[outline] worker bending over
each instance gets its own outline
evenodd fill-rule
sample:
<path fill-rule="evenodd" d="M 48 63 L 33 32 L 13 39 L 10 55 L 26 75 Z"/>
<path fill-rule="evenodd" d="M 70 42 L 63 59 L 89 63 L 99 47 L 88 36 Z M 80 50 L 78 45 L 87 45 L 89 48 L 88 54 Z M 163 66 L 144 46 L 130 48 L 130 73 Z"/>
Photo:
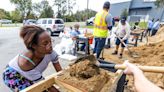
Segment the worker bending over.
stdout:
<path fill-rule="evenodd" d="M 115 32 L 117 39 L 116 40 L 116 44 L 115 42 L 116 46 L 116 51 L 115 49 L 114 53 L 111 54 L 116 55 L 118 54 L 118 51 L 120 43 L 121 43 L 121 45 L 122 49 L 121 47 L 121 53 L 119 54 L 119 58 L 122 58 L 123 53 L 125 45 L 124 47 L 124 44 L 122 44 L 123 43 L 127 44 L 127 41 L 130 35 L 130 26 L 126 20 L 126 17 L 122 17 L 121 20 L 118 25 Z"/>

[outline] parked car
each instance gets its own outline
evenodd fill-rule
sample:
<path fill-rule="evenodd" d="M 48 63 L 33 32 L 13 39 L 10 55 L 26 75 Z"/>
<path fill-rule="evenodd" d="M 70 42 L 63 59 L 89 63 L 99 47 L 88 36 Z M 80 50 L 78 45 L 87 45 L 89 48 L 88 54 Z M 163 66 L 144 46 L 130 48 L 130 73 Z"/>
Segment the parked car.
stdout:
<path fill-rule="evenodd" d="M 12 22 L 12 20 L 5 19 L 1 19 L 0 22 L 2 24 L 11 24 Z"/>
<path fill-rule="evenodd" d="M 29 20 L 24 20 L 24 25 L 36 25 L 36 21 L 38 20 L 32 19 L 27 19 Z"/>
<path fill-rule="evenodd" d="M 40 18 L 42 19 L 38 19 L 36 25 L 37 25 L 43 28 L 49 32 L 51 36 L 52 35 L 55 33 L 55 35 L 59 35 L 59 33 L 64 31 L 64 26 L 65 28 L 64 21 L 62 19 L 56 18 Z"/>
<path fill-rule="evenodd" d="M 94 21 L 95 17 L 92 17 L 86 21 L 86 23 L 87 27 L 89 25 L 93 25 L 94 23 Z"/>

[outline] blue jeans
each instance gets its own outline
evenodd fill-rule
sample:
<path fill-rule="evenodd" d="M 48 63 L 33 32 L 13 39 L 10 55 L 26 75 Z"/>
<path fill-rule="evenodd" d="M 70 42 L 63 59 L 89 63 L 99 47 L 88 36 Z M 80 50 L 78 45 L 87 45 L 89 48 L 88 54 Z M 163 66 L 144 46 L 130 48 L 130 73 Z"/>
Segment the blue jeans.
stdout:
<path fill-rule="evenodd" d="M 157 29 L 153 29 L 152 32 L 151 36 L 157 35 L 156 34 L 158 30 Z"/>
<path fill-rule="evenodd" d="M 95 40 L 95 44 L 93 53 L 96 53 L 98 55 L 95 57 L 99 58 L 100 55 L 103 48 L 104 48 L 106 40 L 106 38 L 94 38 Z"/>

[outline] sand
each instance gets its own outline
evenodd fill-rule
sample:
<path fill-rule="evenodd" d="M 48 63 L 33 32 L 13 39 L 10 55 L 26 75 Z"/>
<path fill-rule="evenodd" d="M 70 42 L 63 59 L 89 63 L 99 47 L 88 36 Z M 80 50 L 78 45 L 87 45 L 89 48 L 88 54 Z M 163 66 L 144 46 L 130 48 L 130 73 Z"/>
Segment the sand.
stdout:
<path fill-rule="evenodd" d="M 138 65 L 156 66 L 164 66 L 164 27 L 163 27 L 158 31 L 157 35 L 153 36 L 154 37 L 149 37 L 149 44 L 144 46 L 129 48 L 136 53 L 138 53 L 140 57 L 138 58 L 134 58 L 129 56 L 127 50 L 125 53 L 123 57 L 123 59 L 119 59 L 118 56 L 111 55 L 111 53 L 115 50 L 113 49 L 107 49 L 104 54 L 105 54 L 104 56 L 107 61 L 114 61 L 112 62 L 121 64 L 125 61 L 123 60 L 128 60 L 132 63 L 134 63 Z M 164 74 L 158 73 L 144 73 L 147 78 L 158 86 L 164 89 Z M 127 79 L 129 80 L 126 92 L 136 92 L 134 87 L 133 78 L 132 76 L 128 76 Z"/>
<path fill-rule="evenodd" d="M 115 79 L 117 75 L 108 71 L 101 69 L 94 65 L 94 63 L 88 60 L 84 60 L 73 65 L 68 69 L 67 69 L 63 75 L 58 77 L 59 80 L 71 85 L 85 92 L 109 92 L 110 87 L 114 82 Z M 112 55 L 110 54 L 114 51 L 114 47 L 113 49 L 105 49 L 104 56 L 106 61 L 114 62 L 115 63 L 121 64 L 125 61 L 123 60 L 128 60 L 132 63 L 139 65 L 158 66 L 164 66 L 164 27 L 162 27 L 158 32 L 156 36 L 150 37 L 149 38 L 149 44 L 138 47 L 129 48 L 133 51 L 139 55 L 141 57 L 137 58 L 130 57 L 127 51 L 125 53 L 123 57 L 123 59 L 119 59 L 118 56 Z M 144 73 L 147 78 L 158 86 L 164 89 L 164 74 L 158 73 Z M 132 76 L 127 76 L 127 80 L 129 80 L 128 84 L 125 88 L 125 92 L 136 92 L 134 86 L 134 81 Z"/>
<path fill-rule="evenodd" d="M 66 71 L 64 74 L 64 75 L 58 77 L 59 80 L 69 84 L 85 92 L 108 92 L 110 87 L 114 81 L 116 75 L 115 74 L 105 70 L 99 68 L 93 64 L 94 63 L 88 60 L 84 60 L 84 61 L 79 62 L 73 65 L 67 70 Z"/>

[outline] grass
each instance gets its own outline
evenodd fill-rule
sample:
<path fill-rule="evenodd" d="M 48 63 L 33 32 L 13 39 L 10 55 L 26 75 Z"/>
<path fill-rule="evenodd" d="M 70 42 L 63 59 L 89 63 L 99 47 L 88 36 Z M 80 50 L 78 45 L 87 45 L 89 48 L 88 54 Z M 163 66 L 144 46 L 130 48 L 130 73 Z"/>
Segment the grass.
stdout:
<path fill-rule="evenodd" d="M 82 26 L 82 28 L 94 29 L 93 28 L 95 27 L 91 26 Z"/>

